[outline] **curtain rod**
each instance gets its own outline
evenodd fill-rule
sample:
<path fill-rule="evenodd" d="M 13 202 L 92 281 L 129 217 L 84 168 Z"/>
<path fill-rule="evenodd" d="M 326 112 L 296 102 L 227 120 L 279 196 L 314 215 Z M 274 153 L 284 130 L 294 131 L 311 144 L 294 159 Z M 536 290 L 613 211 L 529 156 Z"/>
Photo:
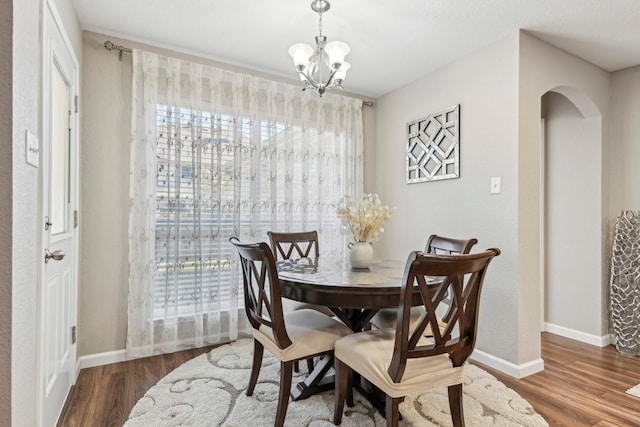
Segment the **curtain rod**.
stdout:
<path fill-rule="evenodd" d="M 124 47 L 125 46 L 116 45 L 109 40 L 104 43 L 104 47 L 109 51 L 114 50 L 118 50 L 119 52 L 119 60 L 122 61 L 122 56 L 123 52 L 132 53 L 132 49 Z"/>
<path fill-rule="evenodd" d="M 105 48 L 110 51 L 114 50 L 118 50 L 119 52 L 119 60 L 122 61 L 122 58 L 123 52 L 132 53 L 132 49 L 120 45 L 116 45 L 112 42 L 110 40 L 106 40 L 104 44 Z M 373 107 L 375 102 L 371 101 L 363 100 L 362 101 L 363 106 L 369 107 Z"/>

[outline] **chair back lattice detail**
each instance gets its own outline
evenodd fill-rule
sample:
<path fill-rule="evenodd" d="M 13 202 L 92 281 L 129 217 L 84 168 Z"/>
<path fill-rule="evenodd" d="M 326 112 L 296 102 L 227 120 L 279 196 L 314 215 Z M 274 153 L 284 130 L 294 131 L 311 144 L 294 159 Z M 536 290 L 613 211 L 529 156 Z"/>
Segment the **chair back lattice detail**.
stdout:
<path fill-rule="evenodd" d="M 479 241 L 475 238 L 467 239 L 457 239 L 440 236 L 432 234 L 428 239 L 424 252 L 430 254 L 444 254 L 451 255 L 468 254 L 472 248 Z M 451 317 L 453 310 L 455 306 L 452 293 L 449 291 L 444 300 L 445 304 L 449 306 L 443 318 L 444 322 L 448 322 Z"/>
<path fill-rule="evenodd" d="M 286 331 L 281 298 L 281 291 L 274 258 L 270 247 L 266 242 L 252 243 L 242 243 L 236 237 L 232 237 L 228 240 L 237 250 L 240 257 L 240 261 L 243 278 L 245 309 L 248 319 L 254 329 L 259 329 L 261 325 L 265 325 L 272 330 L 275 341 L 281 349 L 289 347 L 292 342 Z"/>
<path fill-rule="evenodd" d="M 388 372 L 394 382 L 400 382 L 406 367 L 407 359 L 433 356 L 447 353 L 454 366 L 462 366 L 471 354 L 475 345 L 480 294 L 487 267 L 492 258 L 500 254 L 500 249 L 489 249 L 482 253 L 458 255 L 435 255 L 414 251 L 408 257 L 403 278 L 395 337 L 394 353 Z M 412 332 L 410 328 L 412 301 L 415 287 L 419 290 L 420 297 L 426 313 Z M 453 302 L 449 309 L 447 325 L 444 330 L 440 330 L 436 311 L 440 304 L 447 304 L 446 300 L 449 292 L 452 296 Z M 426 344 L 424 332 L 429 325 L 430 331 Z"/>
<path fill-rule="evenodd" d="M 319 255 L 319 247 L 317 231 L 298 232 L 274 232 L 267 232 L 271 242 L 271 246 L 276 262 L 280 259 L 287 260 L 293 258 L 317 258 Z"/>
<path fill-rule="evenodd" d="M 425 253 L 438 254 L 468 254 L 473 246 L 478 243 L 478 240 L 474 238 L 470 239 L 456 239 L 439 236 L 434 234 L 429 237 L 424 250 Z"/>

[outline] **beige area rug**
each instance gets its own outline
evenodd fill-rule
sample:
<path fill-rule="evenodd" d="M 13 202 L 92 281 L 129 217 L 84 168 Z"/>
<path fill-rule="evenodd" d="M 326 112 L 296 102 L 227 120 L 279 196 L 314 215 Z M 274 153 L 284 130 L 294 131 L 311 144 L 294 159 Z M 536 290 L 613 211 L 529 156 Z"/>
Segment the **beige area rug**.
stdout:
<path fill-rule="evenodd" d="M 254 394 L 250 397 L 245 394 L 249 378 L 253 347 L 250 339 L 242 339 L 234 343 L 222 346 L 185 363 L 163 378 L 140 399 L 131 411 L 125 427 L 174 426 L 217 426 L 250 427 L 273 426 L 277 401 L 279 382 L 279 362 L 265 350 L 263 364 Z M 465 370 L 464 396 L 463 400 L 466 424 L 471 427 L 486 426 L 548 426 L 544 419 L 536 413 L 528 402 L 484 370 L 472 365 L 466 365 Z M 407 397 L 400 407 L 404 420 L 400 422 L 400 426 L 451 426 L 446 388 L 439 388 L 427 393 Z M 296 402 L 290 402 L 284 426 L 333 427 L 334 393 L 330 391 Z M 346 427 L 383 426 L 385 421 L 362 396 L 354 392 L 356 404 L 353 408 L 346 407 L 342 425 Z M 294 384 L 303 380 L 307 372 L 302 372 L 294 376 Z"/>
<path fill-rule="evenodd" d="M 640 384 L 637 385 L 627 390 L 626 391 L 627 394 L 637 397 L 640 397 Z"/>

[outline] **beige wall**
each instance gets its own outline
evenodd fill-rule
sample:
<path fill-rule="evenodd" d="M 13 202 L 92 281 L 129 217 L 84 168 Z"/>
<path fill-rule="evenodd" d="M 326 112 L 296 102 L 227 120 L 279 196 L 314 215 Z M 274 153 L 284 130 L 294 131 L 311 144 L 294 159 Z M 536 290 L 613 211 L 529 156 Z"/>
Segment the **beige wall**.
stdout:
<path fill-rule="evenodd" d="M 80 283 L 78 311 L 78 356 L 123 349 L 126 340 L 128 257 L 127 240 L 128 182 L 131 82 L 131 55 L 123 55 L 123 62 L 119 62 L 116 54 L 103 48 L 104 36 L 94 40 L 92 33 L 84 33 L 83 40 L 82 96 L 80 179 L 81 185 L 80 202 L 81 224 L 80 255 Z"/>
<path fill-rule="evenodd" d="M 284 79 L 183 54 L 85 31 L 83 38 L 83 50 L 84 58 L 82 91 L 84 95 L 82 105 L 81 181 L 82 185 L 81 196 L 82 232 L 80 247 L 81 259 L 79 318 L 79 356 L 125 349 L 127 324 L 128 273 L 128 184 L 131 96 L 132 60 L 131 55 L 123 54 L 123 61 L 119 63 L 117 53 L 106 50 L 103 45 L 107 39 L 117 44 L 133 48 L 141 48 L 174 56 L 191 59 L 225 68 L 282 81 Z M 365 156 L 371 156 L 368 140 L 373 138 L 372 112 L 365 106 L 364 118 Z M 365 177 L 365 186 L 370 188 L 373 180 L 370 170 Z"/>
<path fill-rule="evenodd" d="M 491 263 L 483 291 L 477 348 L 502 359 L 513 361 L 517 360 L 517 301 L 518 297 L 517 266 L 517 117 L 518 36 L 514 35 L 478 51 L 378 100 L 376 123 L 377 182 L 376 189 L 384 203 L 398 207 L 375 249 L 379 256 L 404 260 L 410 250 L 422 249 L 431 233 L 460 238 L 475 237 L 480 241 L 473 251 L 494 247 L 501 248 L 502 254 Z M 406 123 L 455 104 L 460 104 L 460 179 L 406 185 L 405 172 L 405 151 Z M 490 177 L 502 177 L 502 194 L 490 194 Z"/>
<path fill-rule="evenodd" d="M 612 227 L 615 219 L 621 210 L 640 210 L 640 158 L 640 66 L 620 71 L 612 74 L 612 105 L 611 118 L 612 122 L 610 144 L 612 148 L 611 164 L 610 207 L 610 216 Z"/>
<path fill-rule="evenodd" d="M 12 143 L 12 76 L 13 72 L 12 47 L 13 13 L 12 0 L 0 0 L 0 153 L 0 195 L 3 201 L 0 205 L 0 251 L 3 255 L 0 259 L 0 342 L 11 343 L 12 293 L 11 285 L 12 267 L 12 157 L 13 150 Z M 3 345 L 0 349 L 0 426 L 11 426 L 11 365 L 12 349 L 11 345 Z"/>

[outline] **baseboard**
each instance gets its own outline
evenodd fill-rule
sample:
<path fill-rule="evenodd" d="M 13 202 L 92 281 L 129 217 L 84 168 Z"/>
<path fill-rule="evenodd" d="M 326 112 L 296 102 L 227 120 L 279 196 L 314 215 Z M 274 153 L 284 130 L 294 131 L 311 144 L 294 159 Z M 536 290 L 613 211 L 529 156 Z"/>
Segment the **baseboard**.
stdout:
<path fill-rule="evenodd" d="M 88 355 L 79 357 L 76 364 L 77 368 L 77 375 L 81 369 L 90 368 L 115 363 L 132 360 L 142 357 L 147 357 L 162 354 L 160 351 L 149 350 L 150 354 L 141 355 L 127 356 L 125 349 Z M 177 343 L 177 346 L 183 345 L 182 346 L 172 351 L 177 351 L 195 348 L 190 343 L 185 341 L 186 342 Z M 217 344 L 225 344 L 234 340 L 224 337 L 220 342 L 208 342 L 203 345 L 207 346 Z M 238 338 L 248 337 L 252 336 L 239 331 Z"/>
<path fill-rule="evenodd" d="M 123 348 L 122 350 L 113 351 L 89 355 L 81 356 L 78 360 L 77 366 L 79 371 L 83 369 L 115 363 L 122 362 L 130 359 L 126 357 L 126 352 Z"/>
<path fill-rule="evenodd" d="M 611 335 L 607 334 L 603 336 L 599 336 L 553 324 L 544 322 L 544 331 L 585 343 L 601 347 L 605 347 L 612 343 Z"/>
<path fill-rule="evenodd" d="M 541 358 L 519 365 L 517 365 L 487 353 L 476 349 L 471 355 L 471 359 L 477 362 L 497 370 L 515 378 L 520 379 L 544 370 L 544 362 Z"/>

